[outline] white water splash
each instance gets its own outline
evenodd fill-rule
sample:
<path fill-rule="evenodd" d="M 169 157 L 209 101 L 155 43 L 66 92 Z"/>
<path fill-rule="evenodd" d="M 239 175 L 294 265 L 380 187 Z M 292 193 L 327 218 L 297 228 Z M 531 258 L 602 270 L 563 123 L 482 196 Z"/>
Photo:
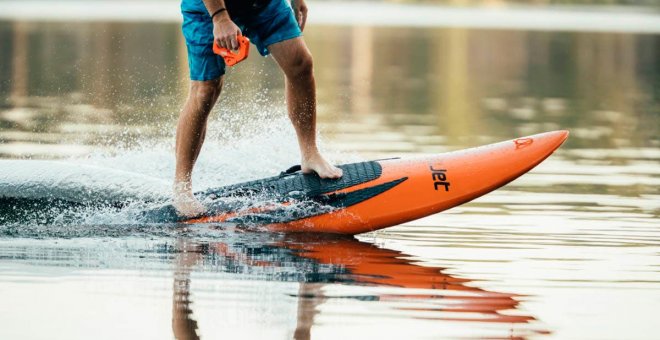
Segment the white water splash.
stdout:
<path fill-rule="evenodd" d="M 10 210 L 9 214 L 21 213 L 26 217 L 19 223 L 32 224 L 54 223 L 59 225 L 80 223 L 85 224 L 122 224 L 139 223 L 140 212 L 157 207 L 169 201 L 175 164 L 174 149 L 174 129 L 159 135 L 132 143 L 132 147 L 110 145 L 96 153 L 87 156 L 58 161 L 30 160 L 0 160 L 0 198 L 18 199 L 20 204 L 30 200 L 42 200 L 36 203 L 22 204 L 16 209 Z M 299 153 L 295 133 L 283 109 L 268 109 L 253 103 L 240 106 L 242 112 L 230 112 L 224 111 L 214 114 L 217 120 L 209 122 L 206 140 L 193 174 L 193 185 L 195 191 L 276 175 L 292 165 L 299 163 Z M 49 207 L 43 200 L 61 200 L 84 205 Z M 330 159 L 336 162 L 346 161 L 355 156 L 345 156 L 346 159 Z M 41 209 L 38 213 L 29 212 L 33 208 Z"/>

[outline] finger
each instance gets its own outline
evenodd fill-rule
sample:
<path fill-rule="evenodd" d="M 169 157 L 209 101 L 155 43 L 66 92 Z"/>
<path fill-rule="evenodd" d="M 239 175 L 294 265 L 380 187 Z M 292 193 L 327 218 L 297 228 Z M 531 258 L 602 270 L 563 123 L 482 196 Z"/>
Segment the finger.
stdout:
<path fill-rule="evenodd" d="M 232 48 L 231 37 L 226 37 L 224 40 L 225 48 L 230 49 Z"/>
<path fill-rule="evenodd" d="M 307 13 L 305 10 L 302 14 L 302 24 L 300 25 L 301 29 L 301 31 L 305 31 L 304 30 L 306 23 L 307 17 Z"/>
<path fill-rule="evenodd" d="M 237 36 L 235 35 L 230 37 L 230 42 L 232 50 L 236 50 L 238 49 L 238 45 Z"/>
<path fill-rule="evenodd" d="M 298 10 L 296 10 L 294 14 L 295 14 L 295 16 L 297 23 L 299 26 L 300 28 L 302 25 L 302 19 L 301 12 Z"/>
<path fill-rule="evenodd" d="M 221 47 L 225 47 L 222 45 L 224 44 L 222 39 L 220 37 L 216 37 L 218 38 L 215 38 L 215 44 Z"/>

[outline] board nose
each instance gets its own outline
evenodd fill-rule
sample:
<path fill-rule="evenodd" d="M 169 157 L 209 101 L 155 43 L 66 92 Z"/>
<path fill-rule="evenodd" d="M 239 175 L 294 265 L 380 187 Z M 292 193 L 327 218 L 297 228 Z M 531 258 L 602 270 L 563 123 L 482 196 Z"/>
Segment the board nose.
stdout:
<path fill-rule="evenodd" d="M 569 134 L 570 134 L 568 130 L 557 130 L 557 131 L 550 132 L 554 134 L 555 134 L 557 139 L 558 139 L 560 145 L 568 138 Z"/>
<path fill-rule="evenodd" d="M 557 131 L 552 131 L 531 136 L 527 138 L 532 138 L 535 142 L 544 144 L 548 149 L 551 149 L 551 152 L 559 148 L 568 137 L 569 135 L 569 130 L 555 130 Z"/>
<path fill-rule="evenodd" d="M 513 140 L 514 144 L 515 144 L 517 149 L 520 149 L 533 144 L 540 145 L 538 144 L 543 144 L 544 147 L 549 148 L 553 147 L 556 148 L 560 146 L 568 137 L 569 133 L 567 130 L 558 130 L 556 131 L 546 132 L 544 133 L 522 137 Z"/>
<path fill-rule="evenodd" d="M 489 145 L 484 148 L 478 148 L 467 150 L 461 154 L 470 156 L 462 159 L 457 167 L 464 173 L 473 172 L 472 176 L 481 180 L 479 186 L 496 187 L 508 182 L 530 170 L 552 154 L 567 139 L 569 132 L 565 130 L 557 130 L 523 137 L 499 143 Z"/>
<path fill-rule="evenodd" d="M 557 130 L 519 138 L 512 141 L 515 148 L 511 148 L 501 154 L 503 162 L 507 163 L 506 167 L 510 170 L 519 168 L 520 173 L 524 173 L 549 156 L 561 146 L 568 137 L 569 133 L 567 130 Z"/>

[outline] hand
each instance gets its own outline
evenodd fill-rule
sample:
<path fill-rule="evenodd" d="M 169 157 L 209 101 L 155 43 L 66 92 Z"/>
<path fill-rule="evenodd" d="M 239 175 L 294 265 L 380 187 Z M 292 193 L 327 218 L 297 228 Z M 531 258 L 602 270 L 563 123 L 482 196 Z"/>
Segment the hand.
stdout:
<path fill-rule="evenodd" d="M 292 8 L 294 12 L 295 17 L 300 27 L 301 31 L 303 31 L 306 23 L 308 10 L 307 6 L 304 0 L 292 0 L 291 2 Z"/>
<path fill-rule="evenodd" d="M 239 44 L 237 40 L 237 36 L 242 34 L 242 33 L 238 26 L 230 19 L 226 11 L 220 14 L 213 18 L 213 28 L 214 42 L 221 47 L 233 50 L 237 50 L 239 48 Z"/>

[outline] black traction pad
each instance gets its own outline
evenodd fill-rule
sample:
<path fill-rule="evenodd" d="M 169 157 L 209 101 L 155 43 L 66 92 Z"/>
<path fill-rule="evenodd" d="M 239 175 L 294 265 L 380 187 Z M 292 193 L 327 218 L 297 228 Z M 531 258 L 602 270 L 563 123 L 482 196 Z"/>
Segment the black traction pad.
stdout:
<path fill-rule="evenodd" d="M 323 194 L 340 190 L 373 180 L 379 178 L 382 173 L 382 168 L 379 162 L 373 161 L 368 162 L 352 163 L 337 166 L 343 170 L 343 176 L 339 179 L 321 179 L 316 173 L 304 174 L 300 171 L 292 172 L 285 171 L 278 176 L 207 190 L 195 195 L 201 198 L 210 197 L 220 197 L 236 195 L 258 193 L 268 196 L 272 195 L 276 197 L 298 196 L 310 198 L 313 198 Z M 297 167 L 293 167 L 290 169 L 297 169 Z"/>

